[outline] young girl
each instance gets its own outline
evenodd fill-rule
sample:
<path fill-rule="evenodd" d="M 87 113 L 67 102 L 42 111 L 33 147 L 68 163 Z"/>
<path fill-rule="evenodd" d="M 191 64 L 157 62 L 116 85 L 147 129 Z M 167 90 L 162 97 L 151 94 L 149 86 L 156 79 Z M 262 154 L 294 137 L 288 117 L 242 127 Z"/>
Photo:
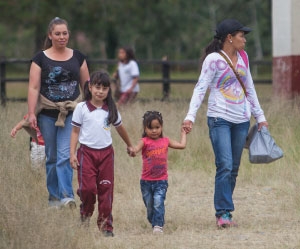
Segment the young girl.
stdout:
<path fill-rule="evenodd" d="M 27 127 L 25 126 L 26 122 L 27 124 L 28 114 L 24 116 L 24 117 L 18 124 L 17 123 L 13 129 L 12 129 L 10 134 L 12 138 L 15 138 L 19 130 L 23 128 L 30 133 L 30 146 L 31 156 L 30 154 L 31 160 L 31 166 L 33 170 L 37 170 L 45 166 L 45 158 L 46 160 L 45 151 L 45 145 L 44 140 L 40 131 L 38 127 L 34 130 Z"/>
<path fill-rule="evenodd" d="M 143 125 L 144 131 L 142 135 L 142 138 L 133 151 L 136 153 L 142 150 L 143 167 L 140 183 L 143 200 L 147 210 L 147 219 L 152 224 L 153 232 L 154 234 L 159 233 L 157 234 L 163 233 L 164 220 L 165 210 L 164 203 L 168 186 L 167 155 L 168 151 L 168 147 L 176 149 L 184 149 L 186 145 L 186 132 L 181 128 L 181 137 L 180 142 L 175 141 L 163 136 L 162 127 L 163 129 L 163 121 L 161 113 L 154 111 L 147 111 L 143 117 Z"/>
<path fill-rule="evenodd" d="M 119 81 L 119 87 L 117 84 L 117 88 L 120 93 L 120 97 L 119 95 L 117 104 L 120 106 L 128 103 L 132 103 L 135 99 L 139 91 L 139 86 L 138 82 L 139 78 L 139 74 L 140 74 L 138 65 L 136 61 L 134 52 L 132 48 L 128 47 L 121 47 L 118 52 L 118 69 L 115 75 L 115 79 Z"/>
<path fill-rule="evenodd" d="M 104 235 L 108 237 L 113 235 L 113 225 L 112 208 L 114 180 L 114 151 L 112 146 L 111 125 L 115 126 L 118 133 L 127 145 L 128 151 L 134 152 L 130 140 L 126 131 L 122 124 L 121 117 L 112 98 L 109 74 L 103 71 L 97 71 L 92 74 L 90 81 L 86 83 L 84 91 L 85 101 L 78 104 L 74 111 L 72 121 L 73 126 L 70 145 L 70 161 L 73 169 L 78 169 L 78 178 L 79 188 L 77 192 L 80 198 L 81 202 L 80 208 L 81 220 L 88 223 L 90 217 L 92 216 L 97 195 L 98 201 L 98 214 L 97 225 Z M 76 154 L 76 147 L 78 140 L 81 144 Z"/>

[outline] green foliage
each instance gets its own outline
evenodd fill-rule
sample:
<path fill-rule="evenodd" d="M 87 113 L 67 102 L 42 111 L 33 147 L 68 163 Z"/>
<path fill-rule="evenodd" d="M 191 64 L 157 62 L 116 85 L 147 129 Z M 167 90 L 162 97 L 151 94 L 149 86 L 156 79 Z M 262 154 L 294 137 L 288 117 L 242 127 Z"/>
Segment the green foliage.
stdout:
<path fill-rule="evenodd" d="M 35 0 L 9 1 L 1 1 L 0 32 L 3 42 L 1 46 L 0 55 L 4 56 L 25 57 L 31 57 L 34 52 L 42 47 L 43 40 L 47 31 L 47 26 L 51 19 L 58 16 L 67 20 L 72 33 L 70 45 L 80 49 L 90 57 L 115 58 L 117 48 L 122 45 L 130 45 L 134 47 L 138 58 L 158 59 L 167 54 L 172 59 L 192 59 L 200 57 L 202 50 L 213 37 L 216 24 L 224 18 L 237 18 L 243 23 L 255 29 L 257 34 L 251 33 L 248 37 L 248 50 L 251 57 L 257 54 L 257 46 L 261 47 L 263 56 L 271 56 L 271 1 L 250 0 L 246 2 L 241 0 L 228 0 L 224 1 L 208 0 L 154 0 L 150 1 L 144 0 L 130 0 L 126 1 L 114 0 L 67 0 L 63 1 L 53 0 L 39 1 Z M 83 43 L 78 38 L 78 34 L 83 34 L 88 43 Z M 257 36 L 262 41 L 257 44 Z M 31 38 L 25 35 L 31 33 Z M 17 52 L 14 48 L 18 48 Z"/>

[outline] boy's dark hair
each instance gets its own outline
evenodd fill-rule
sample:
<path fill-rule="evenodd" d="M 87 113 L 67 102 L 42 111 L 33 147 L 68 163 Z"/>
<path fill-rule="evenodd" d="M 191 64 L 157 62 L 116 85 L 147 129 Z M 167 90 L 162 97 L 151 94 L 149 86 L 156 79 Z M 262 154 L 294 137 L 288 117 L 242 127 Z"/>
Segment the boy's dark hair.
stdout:
<path fill-rule="evenodd" d="M 147 128 L 151 129 L 151 124 L 153 120 L 158 120 L 158 121 L 162 127 L 163 125 L 163 119 L 161 113 L 157 111 L 147 111 L 143 116 L 143 127 L 144 131 L 143 132 L 142 137 L 147 137 L 147 135 L 145 131 L 145 128 Z M 161 133 L 160 137 L 163 137 L 163 133 Z"/>
<path fill-rule="evenodd" d="M 132 48 L 128 46 L 123 46 L 125 47 L 120 47 L 120 49 L 123 49 L 125 51 L 126 55 L 126 60 L 127 64 L 130 60 L 136 60 L 135 54 L 133 49 Z"/>
<path fill-rule="evenodd" d="M 98 70 L 100 71 L 93 72 L 90 77 L 90 81 L 87 81 L 84 86 L 84 100 L 87 101 L 91 100 L 92 98 L 91 92 L 89 90 L 89 85 L 101 85 L 105 87 L 109 87 L 107 98 L 105 100 L 106 105 L 107 103 L 108 109 L 108 125 L 116 122 L 118 118 L 118 113 L 117 108 L 114 101 L 112 97 L 112 93 L 109 74 L 106 71 L 102 70 Z"/>

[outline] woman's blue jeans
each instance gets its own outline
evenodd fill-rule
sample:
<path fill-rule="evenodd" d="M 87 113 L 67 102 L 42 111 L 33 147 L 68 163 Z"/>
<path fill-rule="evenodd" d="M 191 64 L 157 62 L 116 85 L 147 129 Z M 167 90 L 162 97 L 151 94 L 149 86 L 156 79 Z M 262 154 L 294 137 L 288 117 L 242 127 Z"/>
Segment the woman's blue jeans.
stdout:
<path fill-rule="evenodd" d="M 66 118 L 64 127 L 59 127 L 55 126 L 56 118 L 51 117 L 41 114 L 38 117 L 38 125 L 40 129 L 45 142 L 46 164 L 46 177 L 47 187 L 49 194 L 49 201 L 54 201 L 58 200 L 63 201 L 67 198 L 74 198 L 72 183 L 73 175 L 73 171 L 70 165 L 70 139 L 72 127 L 71 122 L 72 118 L 72 114 L 69 114 Z"/>
<path fill-rule="evenodd" d="M 215 156 L 216 173 L 215 178 L 215 183 L 214 204 L 216 212 L 216 216 L 218 217 L 227 212 L 234 211 L 234 206 L 232 198 L 233 193 L 236 183 L 241 157 L 247 136 L 250 123 L 249 121 L 237 124 L 229 122 L 221 118 L 216 118 L 208 117 L 208 121 L 209 133 Z"/>
<path fill-rule="evenodd" d="M 140 180 L 141 190 L 144 203 L 147 209 L 147 217 L 148 221 L 152 224 L 152 227 L 157 226 L 163 227 L 164 225 L 165 208 L 164 203 L 168 186 L 168 180 L 150 181 Z"/>

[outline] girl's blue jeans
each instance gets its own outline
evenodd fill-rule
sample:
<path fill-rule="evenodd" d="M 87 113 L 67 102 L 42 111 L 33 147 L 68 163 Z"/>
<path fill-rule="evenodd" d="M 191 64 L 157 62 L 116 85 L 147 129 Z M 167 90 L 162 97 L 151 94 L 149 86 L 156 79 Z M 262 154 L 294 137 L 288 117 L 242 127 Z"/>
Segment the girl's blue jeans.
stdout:
<path fill-rule="evenodd" d="M 150 181 L 140 180 L 140 183 L 143 200 L 145 205 L 147 209 L 147 217 L 148 221 L 152 224 L 152 227 L 157 226 L 163 227 L 164 225 L 165 208 L 164 203 L 168 186 L 168 180 Z"/>
<path fill-rule="evenodd" d="M 235 123 L 229 122 L 221 118 L 208 117 L 207 121 L 209 129 L 209 134 L 214 152 L 215 156 L 216 173 L 215 178 L 215 183 L 214 204 L 216 212 L 216 218 L 227 212 L 234 211 L 234 206 L 232 198 L 233 193 L 236 183 L 241 157 L 248 132 L 250 121 L 237 124 Z"/>
<path fill-rule="evenodd" d="M 64 127 L 59 127 L 55 126 L 56 118 L 51 117 L 41 114 L 38 117 L 38 125 L 40 129 L 45 142 L 46 164 L 46 177 L 47 187 L 49 194 L 49 201 L 54 201 L 59 200 L 63 202 L 65 198 L 74 198 L 72 183 L 73 175 L 73 171 L 70 165 L 70 138 L 72 127 L 71 122 L 72 118 L 72 114 L 69 114 L 66 118 Z"/>

